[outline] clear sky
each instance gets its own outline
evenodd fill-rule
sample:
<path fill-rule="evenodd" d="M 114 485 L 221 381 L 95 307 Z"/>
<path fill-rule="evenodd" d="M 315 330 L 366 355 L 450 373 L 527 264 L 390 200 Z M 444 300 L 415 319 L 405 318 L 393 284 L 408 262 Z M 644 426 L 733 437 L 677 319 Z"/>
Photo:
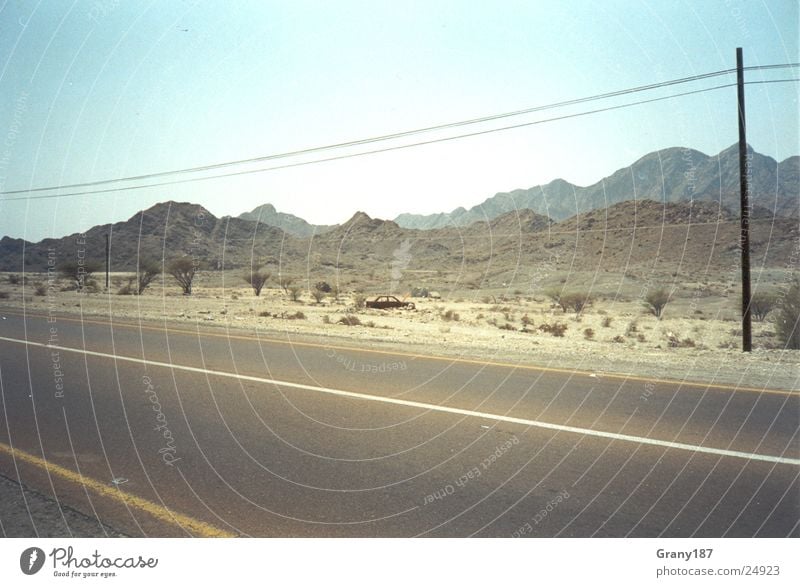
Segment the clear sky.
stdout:
<path fill-rule="evenodd" d="M 0 0 L 0 191 L 92 181 L 268 155 L 510 111 L 734 67 L 736 46 L 743 46 L 746 66 L 799 61 L 797 0 L 605 1 L 336 1 L 234 1 Z M 100 223 L 125 220 L 141 209 L 168 199 L 201 203 L 216 215 L 235 215 L 267 202 L 316 224 L 344 222 L 358 209 L 385 219 L 403 212 L 430 213 L 475 205 L 497 192 L 530 187 L 559 177 L 586 186 L 656 149 L 685 145 L 713 155 L 737 141 L 735 87 L 666 101 L 456 141 L 340 161 L 196 183 L 61 199 L 0 201 L 0 234 L 35 240 L 72 233 Z M 747 88 L 748 140 L 756 150 L 779 160 L 798 153 L 798 83 L 752 85 Z M 736 81 L 730 74 L 721 78 L 408 139 L 419 140 L 527 121 Z M 747 80 L 799 77 L 800 69 L 747 73 Z"/>

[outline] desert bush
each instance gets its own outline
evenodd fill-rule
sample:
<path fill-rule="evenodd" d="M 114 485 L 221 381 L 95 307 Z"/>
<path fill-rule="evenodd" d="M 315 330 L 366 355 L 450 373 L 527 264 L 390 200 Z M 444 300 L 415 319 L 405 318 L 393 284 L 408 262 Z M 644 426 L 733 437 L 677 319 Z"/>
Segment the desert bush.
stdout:
<path fill-rule="evenodd" d="M 262 311 L 258 313 L 258 316 L 263 317 L 271 317 L 272 314 L 268 311 Z"/>
<path fill-rule="evenodd" d="M 321 281 L 316 283 L 314 289 L 321 291 L 327 294 L 331 293 L 332 289 L 331 285 L 324 281 Z"/>
<path fill-rule="evenodd" d="M 322 316 L 322 322 L 325 324 L 329 324 L 331 323 L 330 316 L 326 314 Z"/>
<path fill-rule="evenodd" d="M 35 288 L 34 295 L 42 297 L 42 296 L 46 296 L 47 292 L 47 286 L 41 283 L 37 283 L 36 285 L 35 283 Z"/>
<path fill-rule="evenodd" d="M 184 295 L 191 295 L 193 281 L 196 275 L 197 267 L 196 263 L 190 258 L 185 257 L 174 259 L 169 265 L 167 270 L 181 287 Z"/>
<path fill-rule="evenodd" d="M 59 267 L 59 271 L 62 276 L 72 281 L 76 289 L 81 290 L 89 285 L 89 279 L 91 275 L 100 269 L 100 264 L 93 261 L 86 261 L 82 263 L 72 262 L 63 263 Z"/>
<path fill-rule="evenodd" d="M 366 296 L 362 293 L 356 293 L 353 297 L 354 305 L 357 309 L 361 309 L 365 308 L 366 302 Z"/>
<path fill-rule="evenodd" d="M 529 317 L 527 313 L 521 317 L 521 323 L 525 326 L 533 325 L 533 320 Z"/>
<path fill-rule="evenodd" d="M 298 311 L 294 313 L 285 314 L 282 316 L 286 319 L 291 320 L 302 320 L 306 319 L 306 315 L 301 311 Z"/>
<path fill-rule="evenodd" d="M 543 293 L 551 300 L 552 304 L 561 308 L 564 313 L 568 310 L 568 306 L 562 302 L 562 294 L 560 290 L 549 290 Z"/>
<path fill-rule="evenodd" d="M 297 285 L 289 285 L 287 290 L 290 300 L 295 302 L 300 301 L 302 294 L 302 288 Z"/>
<path fill-rule="evenodd" d="M 644 334 L 643 333 L 639 333 L 636 337 L 639 342 L 646 342 L 646 338 Z"/>
<path fill-rule="evenodd" d="M 591 296 L 586 292 L 575 292 L 571 293 L 565 294 L 559 298 L 558 303 L 564 312 L 571 310 L 576 314 L 580 314 L 583 310 L 591 304 Z"/>
<path fill-rule="evenodd" d="M 0 291 L 0 299 L 9 299 L 9 293 L 4 291 Z"/>
<path fill-rule="evenodd" d="M 630 337 L 634 334 L 639 332 L 638 331 L 638 326 L 636 322 L 632 321 L 627 325 L 625 333 L 625 336 Z"/>
<path fill-rule="evenodd" d="M 290 276 L 279 276 L 279 285 L 284 291 L 288 295 L 290 286 L 294 283 L 294 278 Z"/>
<path fill-rule="evenodd" d="M 606 328 L 610 327 L 612 323 L 613 319 L 609 316 L 605 316 L 602 321 L 602 326 Z"/>
<path fill-rule="evenodd" d="M 476 320 L 480 320 L 485 318 L 485 315 L 482 313 L 478 313 L 476 317 Z"/>
<path fill-rule="evenodd" d="M 624 337 L 620 335 L 617 335 L 611 339 L 611 342 L 618 343 L 623 343 L 625 342 L 625 338 Z"/>
<path fill-rule="evenodd" d="M 128 283 L 120 287 L 117 291 L 117 295 L 133 295 L 135 292 L 133 285 L 134 277 L 130 277 L 128 280 Z"/>
<path fill-rule="evenodd" d="M 361 325 L 361 321 L 357 316 L 353 315 L 342 315 L 337 321 L 338 324 L 342 324 L 348 326 L 357 326 Z"/>
<path fill-rule="evenodd" d="M 460 321 L 460 315 L 452 309 L 447 309 L 446 311 L 440 314 L 441 318 L 446 321 Z"/>
<path fill-rule="evenodd" d="M 759 322 L 763 322 L 769 312 L 773 310 L 777 301 L 775 294 L 764 292 L 758 292 L 751 297 L 750 308 L 751 314 L 754 319 Z"/>
<path fill-rule="evenodd" d="M 793 282 L 783 297 L 779 298 L 778 305 L 778 311 L 775 318 L 776 328 L 779 339 L 786 349 L 800 349 L 800 279 L 795 278 Z"/>
<path fill-rule="evenodd" d="M 92 279 L 90 279 L 85 281 L 84 288 L 86 292 L 91 293 L 97 293 L 101 291 L 101 287 L 97 281 Z"/>
<path fill-rule="evenodd" d="M 509 323 L 506 323 L 499 326 L 498 327 L 499 329 L 504 330 L 515 331 L 516 329 L 513 325 Z"/>
<path fill-rule="evenodd" d="M 271 273 L 265 271 L 261 271 L 257 268 L 252 268 L 251 271 L 247 272 L 242 276 L 245 282 L 251 286 L 256 297 L 260 296 L 260 294 L 264 286 L 271 276 Z"/>
<path fill-rule="evenodd" d="M 17 285 L 21 282 L 21 278 L 19 275 L 15 274 L 11 274 L 9 275 L 8 276 L 8 281 L 10 284 Z"/>
<path fill-rule="evenodd" d="M 146 290 L 159 274 L 161 270 L 160 266 L 153 260 L 148 259 L 140 262 L 139 265 L 136 278 L 136 285 L 135 289 L 131 286 L 132 292 L 141 295 Z M 130 280 L 128 285 L 131 285 Z"/>
<path fill-rule="evenodd" d="M 415 287 L 411 289 L 411 297 L 423 298 L 427 298 L 429 295 L 429 289 L 422 287 Z"/>
<path fill-rule="evenodd" d="M 585 340 L 592 340 L 594 339 L 595 331 L 591 328 L 585 328 L 583 332 Z"/>
<path fill-rule="evenodd" d="M 649 311 L 657 318 L 660 319 L 662 315 L 664 307 L 666 306 L 669 301 L 669 292 L 662 288 L 652 291 L 650 291 L 646 294 L 644 302 Z"/>
<path fill-rule="evenodd" d="M 556 322 L 551 324 L 547 323 L 541 324 L 537 329 L 542 332 L 549 333 L 555 337 L 563 337 L 565 332 L 568 328 L 567 324 L 565 324 Z"/>
<path fill-rule="evenodd" d="M 330 286 L 328 286 L 328 291 L 320 287 L 320 283 L 325 283 L 321 282 L 316 284 L 314 288 L 311 292 L 311 295 L 314 299 L 317 304 L 321 303 L 325 298 L 330 290 Z"/>

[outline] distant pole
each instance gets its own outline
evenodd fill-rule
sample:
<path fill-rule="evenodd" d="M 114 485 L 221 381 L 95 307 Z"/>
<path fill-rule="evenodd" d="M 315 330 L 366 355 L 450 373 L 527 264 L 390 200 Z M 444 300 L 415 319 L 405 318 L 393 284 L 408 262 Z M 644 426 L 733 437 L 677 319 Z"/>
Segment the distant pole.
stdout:
<path fill-rule="evenodd" d="M 749 198 L 749 185 L 748 176 L 750 169 L 747 160 L 744 81 L 742 48 L 736 49 L 737 69 L 738 113 L 739 148 L 740 200 L 741 218 L 740 216 L 741 238 L 742 301 L 742 334 L 743 338 L 742 347 L 744 352 L 750 352 L 752 348 L 752 338 L 750 268 L 749 223 L 750 219 Z"/>
<path fill-rule="evenodd" d="M 105 236 L 105 288 L 107 292 L 109 290 L 110 282 L 109 276 L 110 266 L 110 250 L 109 237 L 108 232 Z"/>

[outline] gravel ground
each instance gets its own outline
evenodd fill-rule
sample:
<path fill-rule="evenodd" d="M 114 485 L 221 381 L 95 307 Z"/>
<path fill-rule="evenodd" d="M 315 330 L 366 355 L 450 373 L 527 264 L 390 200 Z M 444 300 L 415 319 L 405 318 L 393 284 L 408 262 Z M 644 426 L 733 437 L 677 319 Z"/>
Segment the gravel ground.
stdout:
<path fill-rule="evenodd" d="M 36 537 L 43 538 L 66 537 L 82 538 L 95 537 L 122 537 L 126 536 L 101 523 L 96 519 L 71 508 L 61 505 L 55 500 L 30 489 L 7 477 L 0 475 L 0 530 L 3 536 L 9 538 L 29 538 Z"/>
<path fill-rule="evenodd" d="M 464 299 L 447 300 L 415 299 L 417 310 L 360 310 L 355 313 L 352 295 L 316 304 L 307 299 L 292 303 L 280 289 L 265 289 L 258 298 L 246 287 L 197 287 L 191 297 L 180 296 L 173 288 L 154 288 L 142 296 L 81 294 L 71 291 L 22 298 L 21 291 L 11 291 L 0 307 L 18 313 L 23 308 L 34 313 L 54 313 L 127 321 L 167 322 L 191 328 L 199 325 L 269 337 L 396 350 L 404 352 L 594 372 L 599 376 L 609 373 L 774 389 L 800 390 L 800 351 L 781 349 L 772 321 L 754 322 L 754 353 L 740 352 L 741 324 L 730 314 L 730 300 L 703 300 L 702 311 L 689 300 L 677 300 L 668 306 L 661 320 L 643 310 L 641 302 L 597 301 L 579 317 L 556 310 L 545 300 L 520 297 L 486 304 Z M 567 325 L 560 338 L 541 329 L 558 324 Z M 355 316 L 362 324 L 351 326 L 339 323 L 344 316 Z"/>

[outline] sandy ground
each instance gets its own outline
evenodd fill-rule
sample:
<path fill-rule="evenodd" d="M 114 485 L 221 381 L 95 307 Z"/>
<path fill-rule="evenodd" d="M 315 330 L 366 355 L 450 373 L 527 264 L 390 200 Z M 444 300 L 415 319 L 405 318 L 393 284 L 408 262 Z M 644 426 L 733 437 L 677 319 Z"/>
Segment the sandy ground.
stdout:
<path fill-rule="evenodd" d="M 726 304 L 719 301 L 679 299 L 667 306 L 661 321 L 651 314 L 637 301 L 597 300 L 579 316 L 563 312 L 543 296 L 508 296 L 504 299 L 465 291 L 465 297 L 440 300 L 414 298 L 416 310 L 388 310 L 356 309 L 352 293 L 317 303 L 306 293 L 296 302 L 280 289 L 266 287 L 258 298 L 246 284 L 232 280 L 222 284 L 199 279 L 192 296 L 183 296 L 175 286 L 155 284 L 142 296 L 63 291 L 51 286 L 44 295 L 34 295 L 34 276 L 26 286 L 10 284 L 0 275 L 0 311 L 52 312 L 107 317 L 127 321 L 148 320 L 241 330 L 302 341 L 311 340 L 373 348 L 393 349 L 413 353 L 440 355 L 499 362 L 588 371 L 600 377 L 610 373 L 778 389 L 800 389 L 800 351 L 782 349 L 770 319 L 754 323 L 754 353 L 741 353 L 741 326 Z M 567 325 L 561 338 L 542 330 L 543 325 Z M 361 325 L 338 324 L 344 316 L 357 317 Z"/>

